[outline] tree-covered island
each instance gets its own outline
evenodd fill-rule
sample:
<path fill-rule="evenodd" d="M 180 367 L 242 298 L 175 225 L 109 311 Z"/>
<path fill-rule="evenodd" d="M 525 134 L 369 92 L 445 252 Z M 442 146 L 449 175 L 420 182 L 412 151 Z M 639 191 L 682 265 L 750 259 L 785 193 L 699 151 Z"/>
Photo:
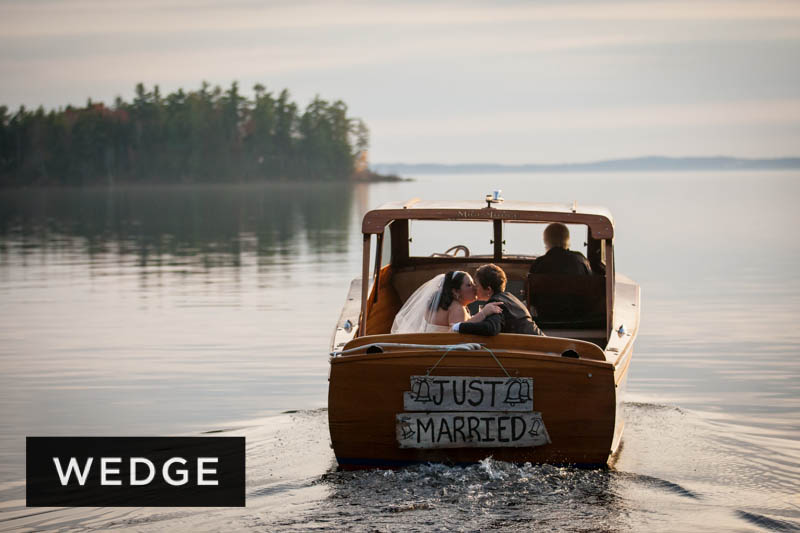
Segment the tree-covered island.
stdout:
<path fill-rule="evenodd" d="M 22 107 L 12 114 L 6 106 L 0 106 L 0 186 L 192 183 L 233 183 L 290 180 L 367 180 L 393 178 L 372 173 L 367 167 L 368 129 L 362 120 L 348 117 L 346 104 L 340 100 L 329 102 L 315 96 L 302 113 L 285 89 L 275 96 L 260 84 L 255 85 L 253 100 L 241 96 L 237 82 L 225 91 L 204 82 L 199 90 L 186 92 L 181 89 L 164 97 L 156 86 L 149 92 L 142 83 L 136 85 L 135 98 L 129 103 L 118 97 L 112 107 L 89 100 L 85 106 L 46 111 L 41 107 L 32 112 Z"/>

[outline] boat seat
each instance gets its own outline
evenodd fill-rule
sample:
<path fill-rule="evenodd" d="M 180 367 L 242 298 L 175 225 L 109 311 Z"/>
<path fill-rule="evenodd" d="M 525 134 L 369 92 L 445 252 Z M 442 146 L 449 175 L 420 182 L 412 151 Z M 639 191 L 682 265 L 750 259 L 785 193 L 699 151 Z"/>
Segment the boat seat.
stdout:
<path fill-rule="evenodd" d="M 517 297 L 520 301 L 525 302 L 527 298 L 526 281 L 519 279 L 507 279 L 506 292 L 507 292 Z"/>
<path fill-rule="evenodd" d="M 551 329 L 580 329 L 605 328 L 606 323 L 605 310 L 605 277 L 600 275 L 536 274 L 529 274 L 527 283 L 528 301 L 535 320 L 540 327 Z"/>
<path fill-rule="evenodd" d="M 438 274 L 453 270 L 460 270 L 468 272 L 474 277 L 476 268 L 491 261 L 482 258 L 471 262 L 467 261 L 460 264 L 451 264 L 437 265 L 424 268 L 412 268 L 393 272 L 391 282 L 403 304 L 417 288 Z M 530 265 L 518 263 L 497 263 L 506 273 L 508 277 L 507 290 L 524 302 L 526 291 L 526 277 Z"/>

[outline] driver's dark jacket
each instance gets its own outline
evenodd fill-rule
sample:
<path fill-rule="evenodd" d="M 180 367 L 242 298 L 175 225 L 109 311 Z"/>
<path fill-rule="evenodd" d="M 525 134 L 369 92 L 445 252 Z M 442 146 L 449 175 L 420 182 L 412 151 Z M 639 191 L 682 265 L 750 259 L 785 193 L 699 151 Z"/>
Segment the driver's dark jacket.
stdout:
<path fill-rule="evenodd" d="M 553 247 L 548 250 L 546 254 L 535 259 L 530 270 L 530 274 L 561 274 L 584 275 L 592 275 L 592 269 L 587 259 L 580 252 L 574 251 L 559 247 Z"/>
<path fill-rule="evenodd" d="M 493 314 L 479 322 L 472 323 L 462 322 L 459 326 L 459 333 L 474 334 L 486 336 L 492 336 L 502 333 L 511 333 L 535 335 L 544 335 L 534 321 L 525 305 L 513 295 L 507 292 L 500 292 L 492 295 L 488 302 L 497 302 L 502 303 L 502 313 Z"/>

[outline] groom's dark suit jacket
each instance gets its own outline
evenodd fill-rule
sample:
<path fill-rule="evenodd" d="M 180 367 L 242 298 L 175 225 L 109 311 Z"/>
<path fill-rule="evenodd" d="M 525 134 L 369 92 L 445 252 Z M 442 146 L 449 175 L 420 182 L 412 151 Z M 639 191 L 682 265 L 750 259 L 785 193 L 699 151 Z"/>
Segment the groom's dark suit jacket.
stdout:
<path fill-rule="evenodd" d="M 472 323 L 463 322 L 459 326 L 459 333 L 492 336 L 502 333 L 511 333 L 535 335 L 544 335 L 532 319 L 525 305 L 513 295 L 507 292 L 501 292 L 493 295 L 488 301 L 502 303 L 502 313 L 494 314 L 480 322 Z"/>

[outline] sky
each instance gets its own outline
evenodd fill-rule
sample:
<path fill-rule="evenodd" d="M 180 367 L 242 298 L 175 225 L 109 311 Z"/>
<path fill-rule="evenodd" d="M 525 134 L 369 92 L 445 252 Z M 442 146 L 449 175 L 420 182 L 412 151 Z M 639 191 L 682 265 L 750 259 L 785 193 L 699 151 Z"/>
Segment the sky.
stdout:
<path fill-rule="evenodd" d="M 0 104 L 15 110 L 18 106 L 54 108 L 85 104 L 88 98 L 110 104 L 118 96 L 131 101 L 136 83 L 159 86 L 162 93 L 199 88 L 202 80 L 226 88 L 235 80 L 247 95 L 259 81 L 274 93 L 287 88 L 302 109 L 316 94 L 327 100 L 344 100 L 352 116 L 362 118 L 371 130 L 370 160 L 374 163 L 567 163 L 651 155 L 767 157 L 800 156 L 800 1 L 528 1 L 521 2 L 359 1 L 141 0 L 0 0 Z"/>

